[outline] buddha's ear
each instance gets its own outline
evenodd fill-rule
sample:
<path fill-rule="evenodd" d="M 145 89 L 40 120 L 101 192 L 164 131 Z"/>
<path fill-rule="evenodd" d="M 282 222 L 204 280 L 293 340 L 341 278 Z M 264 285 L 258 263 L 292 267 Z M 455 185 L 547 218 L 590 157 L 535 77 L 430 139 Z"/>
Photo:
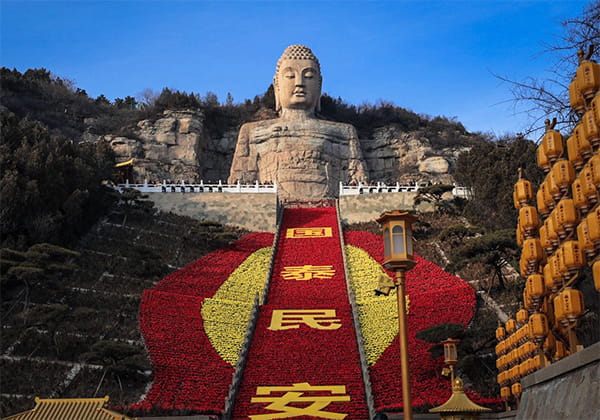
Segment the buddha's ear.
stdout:
<path fill-rule="evenodd" d="M 276 75 L 273 80 L 273 88 L 275 100 L 275 110 L 276 112 L 280 112 L 281 111 L 281 107 L 279 99 L 278 84 L 276 80 Z"/>
<path fill-rule="evenodd" d="M 322 87 L 322 77 L 319 73 L 319 96 L 316 103 L 316 107 L 315 111 L 318 112 L 322 111 L 321 110 L 321 105 Z"/>
<path fill-rule="evenodd" d="M 279 100 L 278 95 L 279 94 L 275 93 L 275 111 L 279 113 L 281 110 L 281 106 Z"/>

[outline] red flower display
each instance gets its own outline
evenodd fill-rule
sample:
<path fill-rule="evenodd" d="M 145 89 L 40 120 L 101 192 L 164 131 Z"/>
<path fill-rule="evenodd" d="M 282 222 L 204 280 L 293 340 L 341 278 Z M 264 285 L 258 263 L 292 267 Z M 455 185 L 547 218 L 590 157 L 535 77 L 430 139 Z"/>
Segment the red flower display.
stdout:
<path fill-rule="evenodd" d="M 448 399 L 451 393 L 448 379 L 440 375 L 443 365 L 443 359 L 431 359 L 428 350 L 432 344 L 416 339 L 416 333 L 424 329 L 443 323 L 459 323 L 467 326 L 473 317 L 475 306 L 475 293 L 472 287 L 462 279 L 445 272 L 441 268 L 415 254 L 416 267 L 407 272 L 406 293 L 410 298 L 410 309 L 407 319 L 408 331 L 412 403 L 414 407 L 440 405 Z M 402 387 L 401 383 L 399 343 L 396 338 L 369 370 L 376 410 L 400 410 L 402 406 Z M 350 231 L 345 233 L 346 244 L 362 248 L 381 264 L 383 260 L 383 243 L 381 237 L 366 232 Z M 491 402 L 471 393 L 475 401 L 481 403 Z M 394 274 L 388 271 L 389 276 Z"/>
<path fill-rule="evenodd" d="M 310 397 L 330 397 L 330 403 L 320 409 L 325 412 L 342 413 L 349 419 L 367 419 L 368 415 L 351 309 L 347 292 L 335 208 L 285 209 L 267 302 L 260 309 L 256 328 L 233 413 L 234 418 L 255 419 L 284 417 L 282 410 L 269 404 L 278 401 L 288 407 L 294 418 L 316 418 L 300 409 L 312 405 Z M 234 368 L 222 359 L 212 346 L 205 331 L 201 311 L 204 300 L 211 297 L 238 266 L 256 250 L 273 245 L 273 235 L 268 233 L 249 234 L 230 246 L 207 255 L 168 276 L 153 289 L 145 291 L 140 307 L 140 325 L 154 369 L 154 382 L 144 401 L 130 407 L 139 411 L 182 409 L 198 413 L 214 413 L 222 411 Z M 415 338 L 417 331 L 445 322 L 468 324 L 473 316 L 475 304 L 474 290 L 464 281 L 445 272 L 431 262 L 415 256 L 417 265 L 407 273 L 407 293 L 411 299 L 408 321 L 413 407 L 435 406 L 445 402 L 451 393 L 448 379 L 439 375 L 444 361 L 431 359 L 428 351 L 430 344 Z M 376 410 L 398 410 L 402 408 L 399 346 L 396 338 L 369 369 Z M 379 263 L 383 261 L 382 239 L 378 236 L 364 232 L 345 232 L 346 244 L 363 249 Z M 497 402 L 468 393 L 477 403 Z M 286 404 L 282 397 L 290 399 Z"/>
<path fill-rule="evenodd" d="M 140 306 L 139 321 L 154 370 L 154 380 L 151 388 L 143 402 L 132 405 L 133 409 L 150 410 L 156 407 L 166 410 L 181 407 L 199 412 L 220 412 L 224 407 L 224 403 L 234 368 L 222 360 L 213 348 L 204 330 L 201 315 L 201 308 L 204 298 L 211 297 L 227 277 L 251 254 L 258 249 L 272 245 L 273 235 L 268 233 L 249 234 L 230 246 L 207 255 L 168 276 L 153 289 L 145 291 Z"/>

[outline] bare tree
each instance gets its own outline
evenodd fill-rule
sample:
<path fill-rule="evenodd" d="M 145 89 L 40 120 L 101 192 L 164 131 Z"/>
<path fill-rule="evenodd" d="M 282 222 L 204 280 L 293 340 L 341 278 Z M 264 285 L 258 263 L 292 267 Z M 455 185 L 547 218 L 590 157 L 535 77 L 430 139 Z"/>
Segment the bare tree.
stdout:
<path fill-rule="evenodd" d="M 575 125 L 579 117 L 570 107 L 568 88 L 579 64 L 579 50 L 586 51 L 592 48 L 590 59 L 597 62 L 600 57 L 600 0 L 591 0 L 580 15 L 566 20 L 562 24 L 562 34 L 557 36 L 555 42 L 545 45 L 542 54 L 549 56 L 552 65 L 549 71 L 551 76 L 547 78 L 540 78 L 533 76 L 521 81 L 516 81 L 506 76 L 495 75 L 499 79 L 508 83 L 513 97 L 509 102 L 513 103 L 515 113 L 525 113 L 529 118 L 528 126 L 524 134 L 530 135 L 544 131 L 544 120 L 557 118 L 557 128 L 568 133 Z"/>
<path fill-rule="evenodd" d="M 211 91 L 207 91 L 203 101 L 207 106 L 219 106 L 219 102 L 217 94 Z"/>
<path fill-rule="evenodd" d="M 153 105 L 160 94 L 154 91 L 154 90 L 150 88 L 146 88 L 140 92 L 136 95 L 136 99 L 142 104 L 146 106 L 151 106 Z"/>

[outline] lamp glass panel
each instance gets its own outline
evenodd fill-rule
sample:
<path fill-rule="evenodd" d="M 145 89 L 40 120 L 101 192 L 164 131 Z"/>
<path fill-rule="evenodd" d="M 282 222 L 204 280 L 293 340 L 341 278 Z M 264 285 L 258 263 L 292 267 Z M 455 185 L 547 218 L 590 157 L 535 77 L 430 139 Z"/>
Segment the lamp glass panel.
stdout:
<path fill-rule="evenodd" d="M 397 225 L 392 228 L 393 242 L 393 254 L 405 254 L 404 237 L 404 231 L 401 225 Z"/>
<path fill-rule="evenodd" d="M 409 255 L 413 255 L 413 250 L 412 235 L 411 228 L 412 227 L 408 226 L 406 228 L 406 236 L 407 250 L 407 254 Z"/>
<path fill-rule="evenodd" d="M 385 228 L 383 233 L 384 241 L 384 254 L 386 257 L 390 255 L 390 240 L 391 242 L 389 228 Z"/>

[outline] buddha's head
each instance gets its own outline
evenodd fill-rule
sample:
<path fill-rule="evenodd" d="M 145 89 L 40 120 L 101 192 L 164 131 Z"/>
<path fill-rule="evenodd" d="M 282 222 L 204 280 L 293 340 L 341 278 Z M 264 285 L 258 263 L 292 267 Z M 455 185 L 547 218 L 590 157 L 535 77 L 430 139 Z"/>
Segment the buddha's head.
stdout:
<path fill-rule="evenodd" d="M 301 45 L 292 45 L 287 47 L 278 61 L 274 78 L 274 91 L 277 111 L 284 109 L 299 109 L 313 112 L 320 109 L 320 99 L 322 80 L 320 70 L 320 65 L 318 60 L 309 48 Z"/>

